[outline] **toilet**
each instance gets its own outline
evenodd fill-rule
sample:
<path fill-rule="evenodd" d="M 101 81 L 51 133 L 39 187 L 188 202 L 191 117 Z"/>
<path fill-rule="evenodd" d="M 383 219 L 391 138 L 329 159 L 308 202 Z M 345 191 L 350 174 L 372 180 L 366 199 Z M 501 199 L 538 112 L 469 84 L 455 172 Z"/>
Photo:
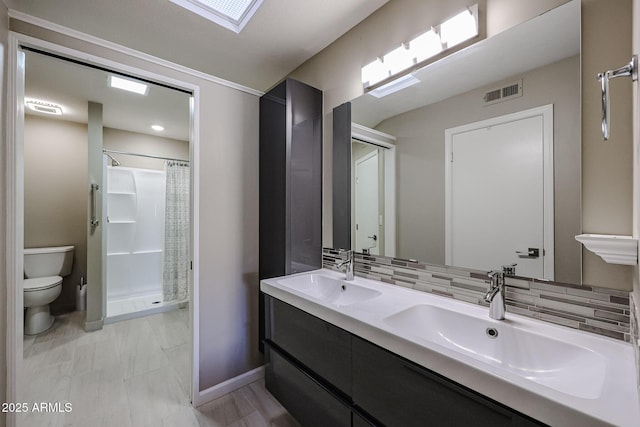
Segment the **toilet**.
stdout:
<path fill-rule="evenodd" d="M 24 331 L 25 335 L 33 335 L 41 333 L 53 326 L 54 318 L 50 313 L 49 304 L 55 300 L 61 293 L 63 276 L 67 276 L 71 273 L 74 253 L 74 246 L 63 246 L 59 247 L 24 248 L 24 272 L 25 278 L 23 282 L 24 305 L 26 309 Z"/>

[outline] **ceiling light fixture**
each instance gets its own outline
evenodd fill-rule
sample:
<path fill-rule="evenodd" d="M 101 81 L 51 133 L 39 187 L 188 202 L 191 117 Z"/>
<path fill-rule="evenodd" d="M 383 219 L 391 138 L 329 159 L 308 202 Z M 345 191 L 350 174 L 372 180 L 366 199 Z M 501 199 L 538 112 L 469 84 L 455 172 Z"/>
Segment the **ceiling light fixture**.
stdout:
<path fill-rule="evenodd" d="M 409 73 L 392 81 L 367 93 L 377 98 L 381 98 L 411 86 L 421 81 Z"/>
<path fill-rule="evenodd" d="M 109 78 L 109 87 L 115 88 L 143 95 L 147 95 L 149 89 L 149 85 L 134 80 L 122 78 L 117 76 L 111 75 Z"/>
<path fill-rule="evenodd" d="M 172 2 L 215 23 L 235 32 L 239 33 L 253 16 L 257 10 L 262 5 L 263 0 L 169 0 Z"/>
<path fill-rule="evenodd" d="M 442 23 L 390 52 L 361 68 L 362 85 L 367 89 L 393 76 L 416 68 L 425 61 L 474 37 L 479 34 L 478 15 L 478 5 L 476 4 Z M 383 87 L 389 86 L 386 83 Z"/>
<path fill-rule="evenodd" d="M 475 13 L 470 9 L 464 11 L 444 22 L 440 26 L 440 36 L 443 43 L 446 44 L 447 48 L 457 45 L 477 35 L 478 34 L 477 15 L 477 5 L 474 5 Z"/>
<path fill-rule="evenodd" d="M 159 132 L 164 131 L 164 127 L 160 125 L 152 125 L 151 128 L 155 131 Z"/>
<path fill-rule="evenodd" d="M 41 113 L 53 115 L 63 115 L 62 107 L 56 104 L 51 103 L 39 100 L 32 99 L 28 99 L 24 101 L 26 105 L 30 110 Z"/>

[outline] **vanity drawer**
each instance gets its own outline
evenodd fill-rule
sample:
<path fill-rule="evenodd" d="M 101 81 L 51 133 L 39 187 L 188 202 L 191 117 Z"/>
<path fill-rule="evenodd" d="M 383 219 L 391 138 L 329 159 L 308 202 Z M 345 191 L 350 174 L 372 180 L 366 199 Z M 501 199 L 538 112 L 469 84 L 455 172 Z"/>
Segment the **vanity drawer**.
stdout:
<path fill-rule="evenodd" d="M 267 338 L 310 370 L 319 377 L 328 382 L 347 397 L 351 394 L 351 334 L 312 315 L 274 298 L 267 296 Z"/>
<path fill-rule="evenodd" d="M 355 405 L 366 412 L 386 426 L 421 427 L 426 425 L 443 426 L 528 426 L 541 425 L 480 395 L 360 338 L 353 337 L 353 380 L 352 397 Z"/>
<path fill-rule="evenodd" d="M 303 427 L 351 427 L 351 409 L 349 403 L 345 402 L 338 396 L 307 374 L 285 355 L 269 345 L 267 340 L 265 347 L 266 362 L 265 377 L 265 385 L 267 389 Z"/>

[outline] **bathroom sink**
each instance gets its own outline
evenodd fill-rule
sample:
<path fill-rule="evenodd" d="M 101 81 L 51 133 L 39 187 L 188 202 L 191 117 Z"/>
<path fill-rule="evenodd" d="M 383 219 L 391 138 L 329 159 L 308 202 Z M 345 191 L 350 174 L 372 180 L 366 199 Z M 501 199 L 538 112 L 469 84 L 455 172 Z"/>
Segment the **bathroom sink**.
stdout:
<path fill-rule="evenodd" d="M 323 302 L 337 306 L 346 306 L 366 301 L 381 295 L 381 292 L 376 290 L 367 288 L 347 281 L 340 280 L 320 274 L 313 273 L 288 277 L 278 280 L 279 284 L 293 291 Z"/>
<path fill-rule="evenodd" d="M 558 340 L 516 327 L 508 319 L 504 321 L 494 321 L 486 319 L 431 305 L 416 305 L 384 318 L 383 323 L 406 336 L 428 341 L 498 368 L 497 373 L 502 370 L 563 393 L 583 399 L 596 399 L 600 397 L 604 386 L 607 369 L 607 363 L 604 356 L 585 347 Z"/>

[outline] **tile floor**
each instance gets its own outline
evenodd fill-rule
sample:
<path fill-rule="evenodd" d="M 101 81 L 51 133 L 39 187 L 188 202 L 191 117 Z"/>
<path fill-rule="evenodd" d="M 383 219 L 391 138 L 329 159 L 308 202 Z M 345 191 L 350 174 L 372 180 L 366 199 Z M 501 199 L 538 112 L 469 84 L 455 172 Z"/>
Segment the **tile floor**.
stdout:
<path fill-rule="evenodd" d="M 189 353 L 188 309 L 182 309 L 106 325 L 99 331 L 87 333 L 82 329 L 83 313 L 76 312 L 57 317 L 55 326 L 49 331 L 36 337 L 25 337 L 23 371 L 21 383 L 24 402 L 28 402 L 31 408 L 34 402 L 71 403 L 72 412 L 32 412 L 22 415 L 20 426 L 85 427 L 143 427 L 147 426 L 214 427 L 244 427 L 263 426 L 294 427 L 299 425 L 265 389 L 263 381 L 253 383 L 198 408 L 193 408 L 189 402 L 188 393 L 190 372 Z"/>

